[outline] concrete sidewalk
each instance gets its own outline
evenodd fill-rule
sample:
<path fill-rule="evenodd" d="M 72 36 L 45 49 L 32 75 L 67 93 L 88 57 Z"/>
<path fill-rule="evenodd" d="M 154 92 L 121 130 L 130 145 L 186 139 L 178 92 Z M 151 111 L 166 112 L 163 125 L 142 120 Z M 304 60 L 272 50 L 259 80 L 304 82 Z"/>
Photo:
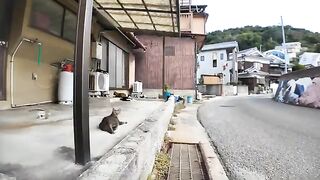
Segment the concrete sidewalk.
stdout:
<path fill-rule="evenodd" d="M 219 180 L 227 180 L 228 178 L 220 162 L 218 157 L 210 143 L 209 138 L 205 130 L 202 126 L 197 119 L 197 110 L 202 105 L 198 104 L 194 104 L 190 105 L 187 105 L 185 109 L 179 110 L 181 112 L 177 114 L 177 117 L 173 117 L 173 121 L 176 122 L 174 131 L 168 131 L 168 135 L 172 142 L 183 143 L 200 143 L 200 147 L 208 172 L 210 179 Z"/>
<path fill-rule="evenodd" d="M 3 179 L 4 175 L 21 180 L 63 180 L 76 179 L 87 167 L 74 164 L 73 122 L 72 119 L 72 106 L 68 106 L 55 104 L 43 104 L 45 105 L 23 107 L 4 111 L 0 111 L 0 179 Z M 156 101 L 132 101 L 130 102 L 116 101 L 111 102 L 106 99 L 103 98 L 99 99 L 90 99 L 90 139 L 92 163 L 94 163 L 137 128 L 151 114 L 159 109 L 164 103 Z M 110 114 L 112 107 L 121 108 L 121 112 L 118 119 L 129 123 L 119 127 L 115 134 L 109 134 L 98 129 L 98 125 L 103 117 Z M 49 118 L 40 120 L 36 118 L 36 111 L 39 109 L 44 109 L 50 113 Z"/>

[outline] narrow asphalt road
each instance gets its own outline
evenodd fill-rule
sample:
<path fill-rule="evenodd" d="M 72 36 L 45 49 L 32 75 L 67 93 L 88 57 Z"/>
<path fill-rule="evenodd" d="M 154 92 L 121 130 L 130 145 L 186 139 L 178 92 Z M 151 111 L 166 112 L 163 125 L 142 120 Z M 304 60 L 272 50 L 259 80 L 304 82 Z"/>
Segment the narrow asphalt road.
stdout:
<path fill-rule="evenodd" d="M 263 179 L 275 179 L 320 180 L 320 110 L 283 104 L 272 101 L 269 96 L 247 96 L 245 97 L 219 97 L 203 105 L 199 110 L 199 118 L 201 122 L 206 129 L 214 144 L 229 175 L 230 179 L 250 179 L 254 180 Z"/>

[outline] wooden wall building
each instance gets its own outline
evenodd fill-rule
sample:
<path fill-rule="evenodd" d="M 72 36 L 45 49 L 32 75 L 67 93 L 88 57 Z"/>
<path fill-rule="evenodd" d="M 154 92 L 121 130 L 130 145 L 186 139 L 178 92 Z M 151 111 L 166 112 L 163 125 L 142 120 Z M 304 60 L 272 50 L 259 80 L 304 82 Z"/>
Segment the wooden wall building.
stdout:
<path fill-rule="evenodd" d="M 185 90 L 193 90 L 195 87 L 195 77 L 196 45 L 196 40 L 190 37 L 170 37 L 166 36 L 163 40 L 163 36 L 149 35 L 137 35 L 138 39 L 146 46 L 146 52 L 136 52 L 136 64 L 135 79 L 139 81 L 143 82 L 143 89 L 163 89 L 163 83 L 169 85 L 170 89 Z M 164 55 L 164 62 L 163 59 L 163 54 Z"/>

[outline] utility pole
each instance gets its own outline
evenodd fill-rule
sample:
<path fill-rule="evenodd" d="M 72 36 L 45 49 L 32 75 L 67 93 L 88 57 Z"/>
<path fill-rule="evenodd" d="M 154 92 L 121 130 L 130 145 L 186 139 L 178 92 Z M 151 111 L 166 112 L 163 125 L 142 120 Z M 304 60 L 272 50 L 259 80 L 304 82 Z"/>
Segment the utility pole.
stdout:
<path fill-rule="evenodd" d="M 238 67 L 237 62 L 238 64 L 237 57 L 237 50 L 236 46 L 233 50 L 233 54 L 232 69 L 232 79 L 233 83 L 238 83 L 238 69 L 237 69 Z"/>
<path fill-rule="evenodd" d="M 260 52 L 262 52 L 262 45 L 260 43 Z"/>
<path fill-rule="evenodd" d="M 284 29 L 283 20 L 282 16 L 281 15 L 281 20 L 282 32 L 283 42 L 282 46 L 284 51 L 285 57 L 285 74 L 286 74 L 288 70 L 288 67 L 287 62 L 288 64 L 287 59 L 287 50 L 286 46 L 285 33 Z"/>

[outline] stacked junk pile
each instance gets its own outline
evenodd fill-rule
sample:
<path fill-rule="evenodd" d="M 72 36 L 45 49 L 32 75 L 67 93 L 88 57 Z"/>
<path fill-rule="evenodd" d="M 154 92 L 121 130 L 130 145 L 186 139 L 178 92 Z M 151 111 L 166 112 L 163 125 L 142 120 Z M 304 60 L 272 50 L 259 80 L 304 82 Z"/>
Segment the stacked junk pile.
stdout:
<path fill-rule="evenodd" d="M 102 47 L 101 43 L 93 43 L 92 46 L 92 60 L 94 65 L 92 67 L 89 74 L 89 96 L 94 97 L 105 97 L 109 95 L 109 75 L 107 72 L 100 69 L 100 65 L 102 57 Z M 72 104 L 73 98 L 73 76 L 74 78 L 73 71 L 74 61 L 72 60 L 66 59 L 68 60 L 64 60 L 60 63 L 61 65 L 61 71 L 59 77 L 58 98 L 58 102 L 61 104 Z"/>
<path fill-rule="evenodd" d="M 109 74 L 105 71 L 100 68 L 101 64 L 102 56 L 102 44 L 99 42 L 92 42 L 92 65 L 89 74 L 89 97 L 106 97 L 110 95 L 109 86 Z M 73 81 L 74 73 L 73 75 L 74 60 L 68 59 L 64 59 L 66 60 L 61 61 L 59 66 L 61 70 L 59 77 L 58 94 L 58 100 L 59 104 L 64 104 L 68 105 L 73 103 Z M 128 95 L 124 93 L 119 93 L 115 92 L 113 95 L 116 97 L 120 97 L 123 100 L 131 100 L 131 97 L 138 98 L 144 97 L 142 93 L 142 82 L 136 81 L 133 86 L 130 92 L 131 96 Z"/>

